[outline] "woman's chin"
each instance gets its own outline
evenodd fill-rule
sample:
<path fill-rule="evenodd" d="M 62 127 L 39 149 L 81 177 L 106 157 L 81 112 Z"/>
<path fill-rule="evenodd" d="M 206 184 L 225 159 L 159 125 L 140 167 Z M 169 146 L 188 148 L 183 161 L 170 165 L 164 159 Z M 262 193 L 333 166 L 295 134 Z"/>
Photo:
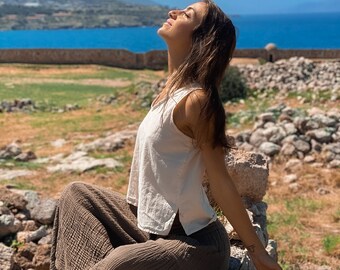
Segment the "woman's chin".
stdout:
<path fill-rule="evenodd" d="M 166 28 L 165 30 L 163 25 L 162 27 L 160 27 L 157 31 L 157 33 L 161 38 L 166 39 L 166 30 L 165 32 Z"/>

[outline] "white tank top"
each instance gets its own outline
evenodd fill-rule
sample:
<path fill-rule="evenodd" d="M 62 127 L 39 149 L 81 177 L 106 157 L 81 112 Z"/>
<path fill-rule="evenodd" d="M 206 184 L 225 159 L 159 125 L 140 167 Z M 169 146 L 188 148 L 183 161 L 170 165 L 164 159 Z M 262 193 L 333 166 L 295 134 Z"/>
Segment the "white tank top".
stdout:
<path fill-rule="evenodd" d="M 210 204 L 202 185 L 203 177 L 205 169 L 200 150 L 193 145 L 192 139 L 180 131 L 175 124 L 173 118 L 173 112 L 176 105 L 191 92 L 200 88 L 198 84 L 192 84 L 175 91 L 173 95 L 166 101 L 162 100 L 152 107 L 140 125 L 138 130 L 132 163 L 127 194 L 127 202 L 138 207 L 137 218 L 139 228 L 144 231 L 160 235 L 167 235 L 171 228 L 177 212 L 179 212 L 179 219 L 187 235 L 194 233 L 216 220 L 216 213 Z"/>

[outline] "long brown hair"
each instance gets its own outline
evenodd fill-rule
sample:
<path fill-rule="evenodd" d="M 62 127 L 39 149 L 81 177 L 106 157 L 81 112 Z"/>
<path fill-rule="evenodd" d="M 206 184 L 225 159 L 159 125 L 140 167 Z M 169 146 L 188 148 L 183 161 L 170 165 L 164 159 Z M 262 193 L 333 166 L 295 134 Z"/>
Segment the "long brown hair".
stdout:
<path fill-rule="evenodd" d="M 200 25 L 194 29 L 192 36 L 192 46 L 189 54 L 176 72 L 169 77 L 167 88 L 171 89 L 170 94 L 177 89 L 191 83 L 195 82 L 199 83 L 206 93 L 207 101 L 202 107 L 200 117 L 203 117 L 206 123 L 213 121 L 213 136 L 212 147 L 221 146 L 232 149 L 233 145 L 229 141 L 225 133 L 225 124 L 226 120 L 225 111 L 219 95 L 219 91 L 220 85 L 226 70 L 231 60 L 236 44 L 236 34 L 235 28 L 232 22 L 214 2 L 210 0 L 204 0 L 207 5 L 207 11 Z M 204 130 L 208 130 L 207 126 Z"/>

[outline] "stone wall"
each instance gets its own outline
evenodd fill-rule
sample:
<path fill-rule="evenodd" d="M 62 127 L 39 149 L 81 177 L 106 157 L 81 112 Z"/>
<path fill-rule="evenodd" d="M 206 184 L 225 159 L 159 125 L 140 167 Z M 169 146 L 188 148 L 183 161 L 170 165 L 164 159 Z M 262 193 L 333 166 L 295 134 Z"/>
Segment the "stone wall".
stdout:
<path fill-rule="evenodd" d="M 262 58 L 268 61 L 274 61 L 282 59 L 287 59 L 293 57 L 301 57 L 313 59 L 340 59 L 340 50 L 332 50 L 328 49 L 318 50 L 317 49 L 301 50 L 295 49 L 297 50 L 286 49 L 288 50 L 280 49 L 276 49 L 268 51 L 265 49 L 241 49 L 234 52 L 234 57 L 247 58 Z"/>
<path fill-rule="evenodd" d="M 41 64 L 95 64 L 119 67 L 121 68 L 138 69 L 148 68 L 157 70 L 167 67 L 167 52 L 163 50 L 157 50 L 148 52 L 144 54 L 133 53 L 127 50 L 105 49 L 5 49 L 0 51 L 0 63 L 18 63 Z M 269 51 L 265 49 L 240 49 L 235 52 L 234 56 L 244 58 L 262 58 L 272 62 L 281 59 L 286 59 L 295 56 L 317 59 L 340 59 L 340 50 L 285 50 L 277 49 Z"/>
<path fill-rule="evenodd" d="M 141 69 L 145 68 L 154 69 L 163 69 L 167 64 L 167 55 L 166 51 L 153 51 L 143 54 L 136 54 L 126 50 L 102 49 L 26 49 L 7 49 L 3 50 L 0 50 L 0 63 L 18 63 L 41 64 L 95 64 L 119 67 L 121 68 L 136 69 Z"/>

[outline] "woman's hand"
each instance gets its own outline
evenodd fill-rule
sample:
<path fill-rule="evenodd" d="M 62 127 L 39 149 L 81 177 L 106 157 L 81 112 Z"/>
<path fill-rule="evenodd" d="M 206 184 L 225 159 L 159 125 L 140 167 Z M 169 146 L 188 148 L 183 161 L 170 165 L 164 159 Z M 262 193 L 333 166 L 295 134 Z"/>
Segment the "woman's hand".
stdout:
<path fill-rule="evenodd" d="M 264 251 L 265 252 L 257 253 L 257 254 L 249 252 L 249 254 L 251 257 L 251 259 L 255 266 L 257 270 L 280 270 L 282 269 L 279 265 L 272 257 L 268 255 L 268 253 Z"/>

